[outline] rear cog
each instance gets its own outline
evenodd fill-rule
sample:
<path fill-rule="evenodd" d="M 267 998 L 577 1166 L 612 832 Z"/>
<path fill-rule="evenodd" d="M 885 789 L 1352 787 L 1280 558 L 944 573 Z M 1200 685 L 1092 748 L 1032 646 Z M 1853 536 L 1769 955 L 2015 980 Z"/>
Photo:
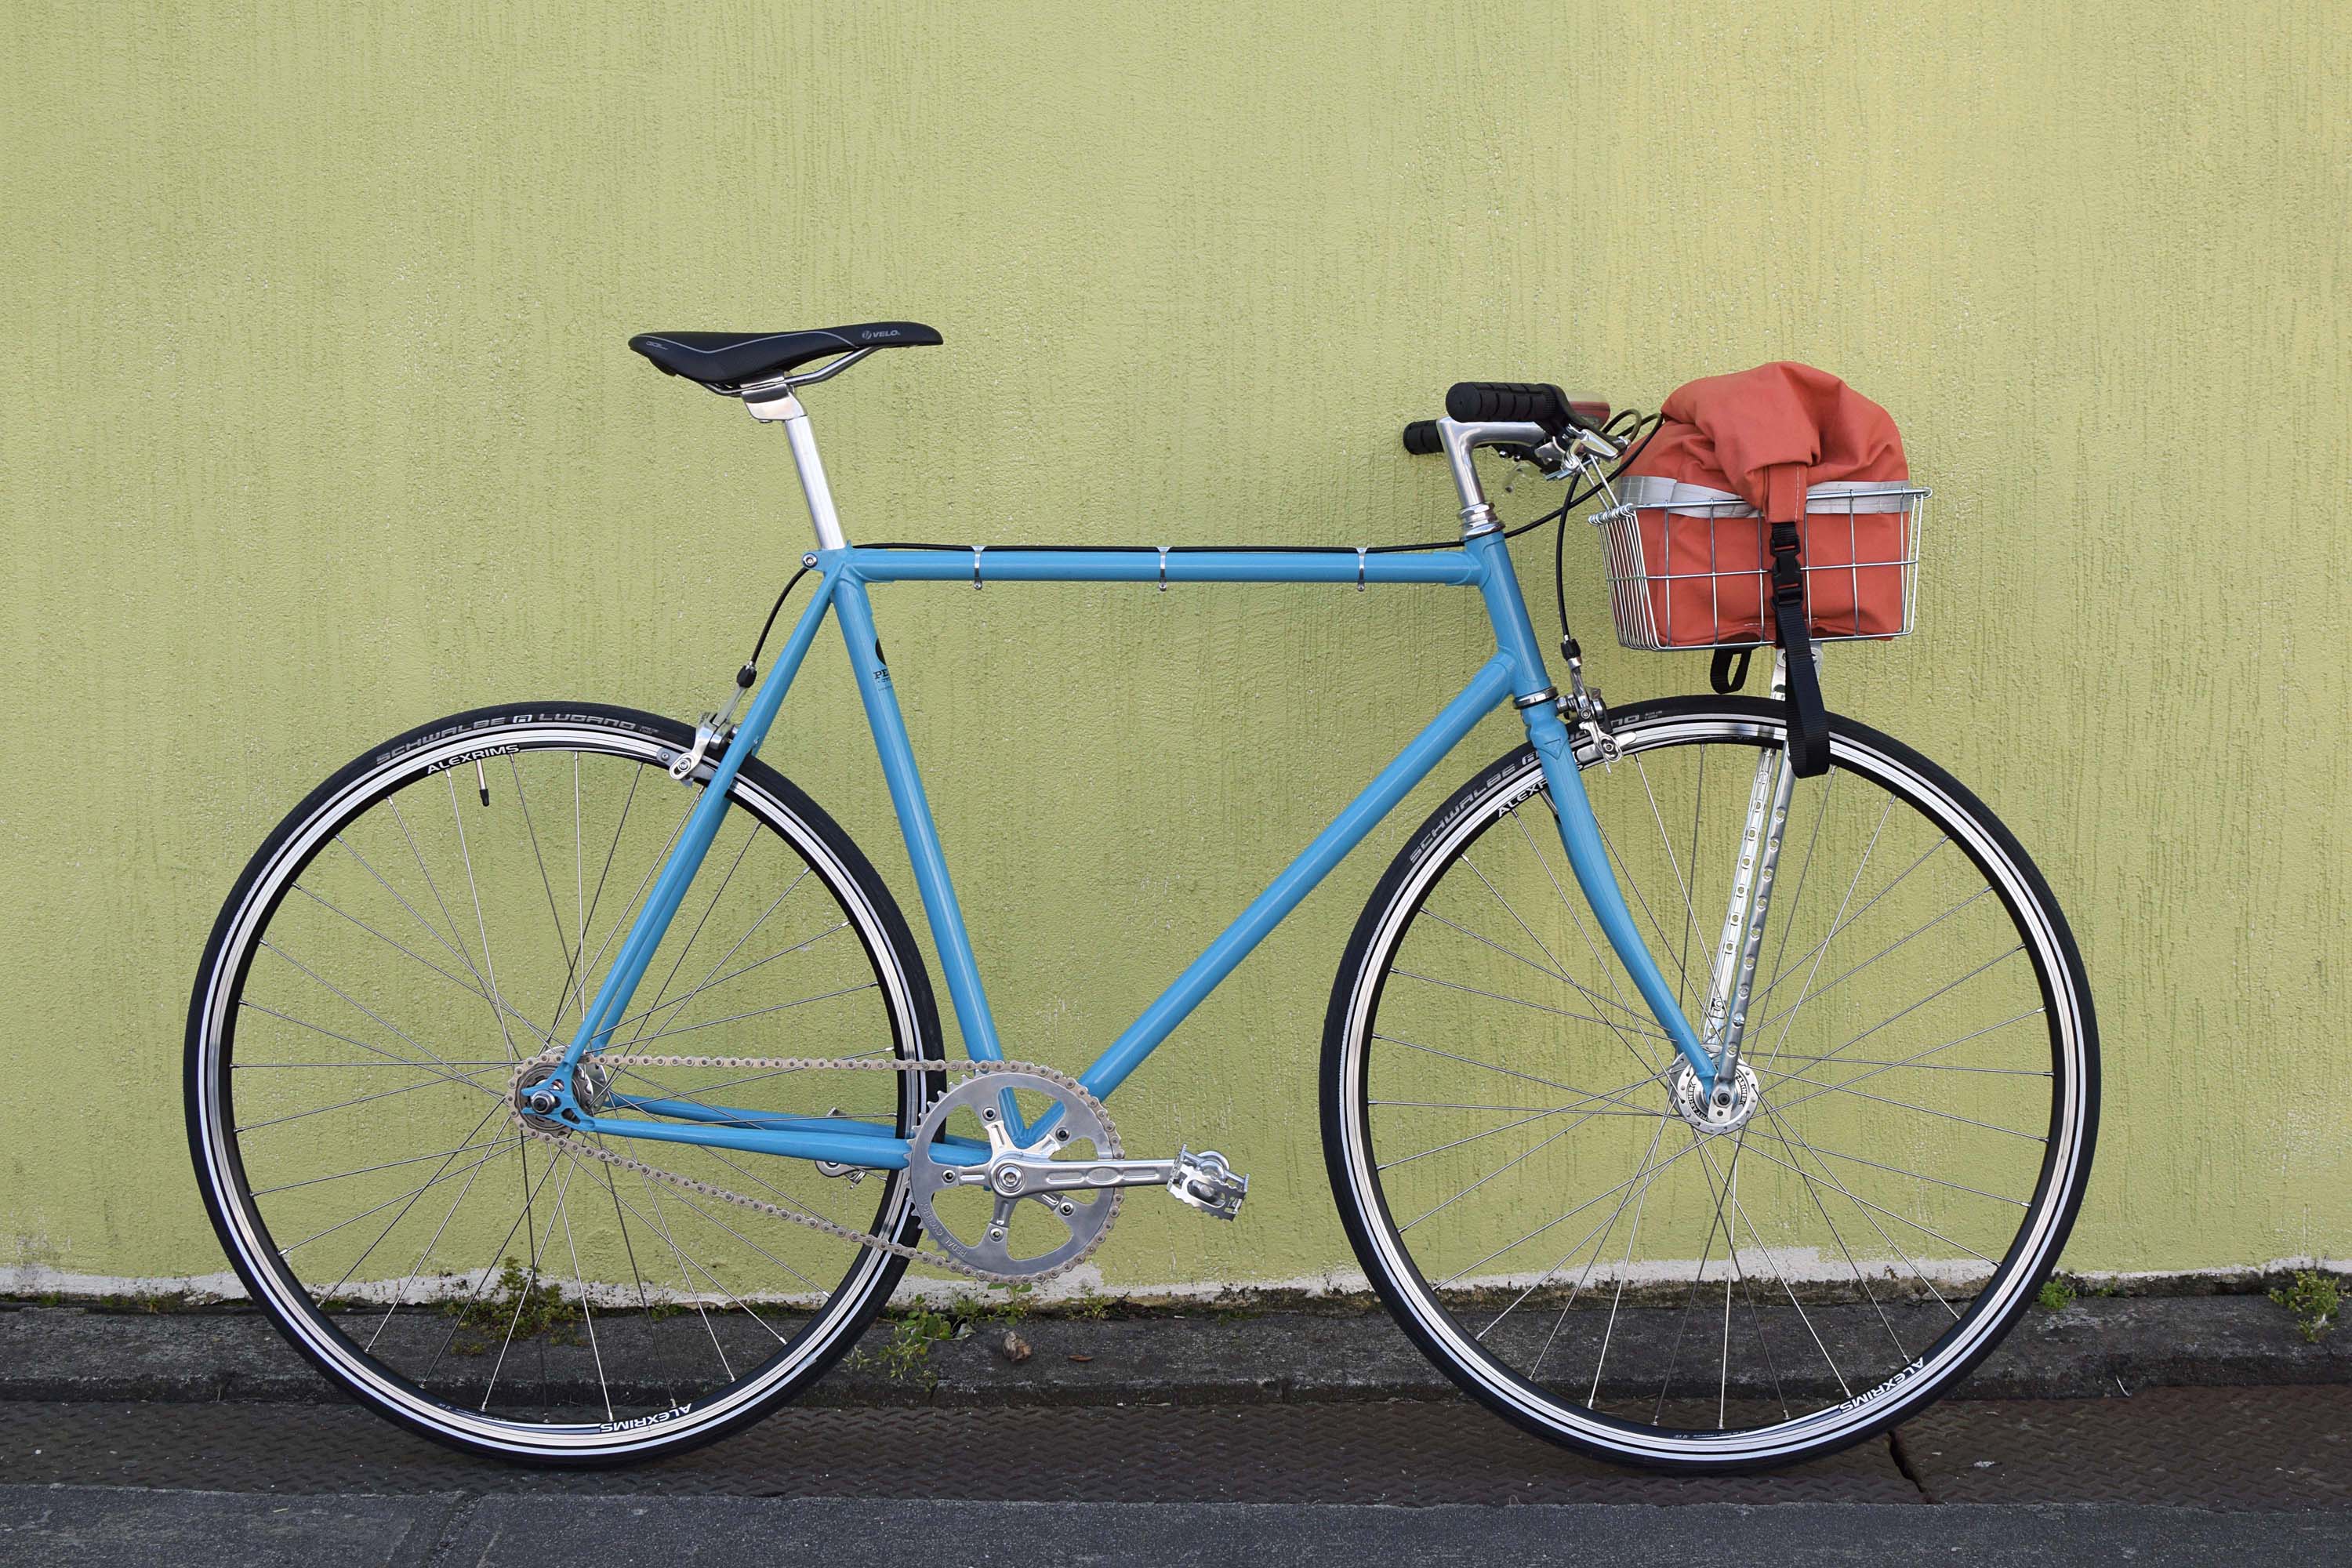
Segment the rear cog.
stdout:
<path fill-rule="evenodd" d="M 931 1105 L 911 1139 L 908 1169 L 913 1198 L 926 1231 L 946 1254 L 970 1268 L 1013 1279 L 1040 1279 L 1071 1267 L 1093 1252 L 1117 1215 L 1120 1196 L 1118 1187 L 1055 1187 L 1002 1172 L 1019 1191 L 996 1191 L 990 1184 L 989 1164 L 1010 1155 L 1029 1162 L 1084 1163 L 1123 1156 L 1108 1111 L 1086 1090 L 1063 1077 L 1017 1068 L 983 1072 L 957 1085 Z M 1022 1121 L 1025 1142 L 1016 1142 L 1007 1113 Z M 1046 1225 L 1021 1226 L 1024 1215 L 1044 1216 Z M 1015 1235 L 1016 1228 L 1044 1233 L 1045 1240 Z"/>

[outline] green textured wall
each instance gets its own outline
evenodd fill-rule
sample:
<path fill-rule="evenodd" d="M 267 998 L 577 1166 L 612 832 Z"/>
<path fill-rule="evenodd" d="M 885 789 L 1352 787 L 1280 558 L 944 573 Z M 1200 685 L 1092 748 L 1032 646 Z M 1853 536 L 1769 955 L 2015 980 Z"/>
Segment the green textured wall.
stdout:
<path fill-rule="evenodd" d="M 629 331 L 913 317 L 943 329 L 947 349 L 883 357 L 812 399 L 853 534 L 996 540 L 1392 542 L 1449 528 L 1443 476 L 1397 452 L 1394 431 L 1464 375 L 1543 377 L 1648 407 L 1681 380 L 1785 355 L 1830 366 L 1895 411 L 1934 502 L 1917 638 L 1836 658 L 1832 700 L 1946 760 L 2020 831 L 2076 918 L 2106 1031 L 2108 1112 L 2095 1186 L 2068 1258 L 2084 1269 L 2193 1269 L 2352 1253 L 2352 1172 L 2337 1067 L 2347 1053 L 2352 491 L 2352 29 L 2340 5 L 1693 6 L 58 5 L 13 0 L 0 14 L 6 225 L 0 231 L 0 483 L 7 564 L 0 975 L 0 1282 L 202 1276 L 221 1268 L 184 1169 L 178 1064 L 187 984 L 210 916 L 250 847 L 310 784 L 370 742 L 438 713 L 497 699 L 584 695 L 689 715 L 719 692 L 804 531 L 781 439 L 627 354 Z M 890 589 L 877 610 L 1013 1053 L 1083 1063 L 1457 683 L 1483 634 L 1467 595 Z M 1312 1110 L 1321 1009 L 1345 930 L 1402 829 L 1394 823 L 1207 1005 L 1118 1104 L 1129 1147 L 1215 1142 L 1258 1179 L 1247 1219 L 1227 1230 L 1139 1203 L 1101 1259 L 1112 1284 L 1314 1278 L 1349 1265 L 1326 1196 Z M 771 752 L 879 852 L 890 826 L 839 655 L 822 648 Z M 1598 675 L 1617 699 L 1698 686 L 1698 660 L 1601 651 Z M 1598 559 L 1576 537 L 1574 608 L 1599 632 Z M 1444 773 L 1458 779 L 1512 738 L 1496 719 Z M 902 857 L 877 854 L 909 906 Z"/>

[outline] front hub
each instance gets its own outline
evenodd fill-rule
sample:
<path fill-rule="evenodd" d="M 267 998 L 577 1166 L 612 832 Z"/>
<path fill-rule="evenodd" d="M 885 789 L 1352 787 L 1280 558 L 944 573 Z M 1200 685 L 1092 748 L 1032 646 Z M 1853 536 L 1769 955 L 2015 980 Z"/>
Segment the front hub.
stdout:
<path fill-rule="evenodd" d="M 1759 1081 L 1752 1068 L 1742 1061 L 1730 1075 L 1719 1077 L 1712 1096 L 1702 1090 L 1696 1072 L 1686 1063 L 1681 1065 L 1670 1081 L 1670 1091 L 1675 1112 L 1687 1123 L 1700 1131 L 1712 1135 L 1736 1131 L 1747 1125 L 1760 1101 Z"/>

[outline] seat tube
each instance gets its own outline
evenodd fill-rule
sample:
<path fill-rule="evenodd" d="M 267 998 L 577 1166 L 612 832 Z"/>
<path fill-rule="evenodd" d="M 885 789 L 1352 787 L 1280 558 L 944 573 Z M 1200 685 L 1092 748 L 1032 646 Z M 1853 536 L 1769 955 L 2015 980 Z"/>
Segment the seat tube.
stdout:
<path fill-rule="evenodd" d="M 1607 848 L 1583 784 L 1569 730 L 1557 709 L 1557 689 L 1550 684 L 1500 528 L 1491 525 L 1466 537 L 1465 547 L 1485 567 L 1481 588 L 1501 652 L 1512 661 L 1515 700 L 1550 794 L 1564 849 L 1577 882 L 1605 936 L 1660 1026 L 1699 1078 L 1702 1092 L 1712 1093 L 1715 1064 L 1685 1016 L 1680 1002 L 1643 940 L 1611 868 Z"/>

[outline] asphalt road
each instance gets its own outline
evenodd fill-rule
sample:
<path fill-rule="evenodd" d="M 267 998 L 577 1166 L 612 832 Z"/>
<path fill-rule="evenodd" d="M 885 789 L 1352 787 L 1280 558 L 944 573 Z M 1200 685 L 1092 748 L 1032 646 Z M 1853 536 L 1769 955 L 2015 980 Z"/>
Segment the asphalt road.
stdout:
<path fill-rule="evenodd" d="M 2115 1563 L 2206 1565 L 2342 1563 L 2352 1551 L 2352 1517 L 2341 1512 L 2237 1513 L 2122 1504 L 1990 1506 L 1942 1509 L 1867 1504 L 1441 1506 L 1423 1509 L 1271 1504 L 1097 1504 L 717 1498 L 320 1497 L 259 1499 L 245 1494 L 0 1487 L 0 1562 L 72 1568 L 127 1563 L 289 1565 L 465 1563 L 482 1568 L 626 1568 L 820 1559 L 842 1568 L 909 1563 L 1051 1565 L 1151 1563 L 1156 1568 L 1417 1564 L 1615 1564 L 1657 1559 L 1811 1565 L 1944 1560 L 1978 1565 Z"/>
<path fill-rule="evenodd" d="M 630 1471 L 527 1471 L 446 1453 L 347 1406 L 260 1403 L 0 1404 L 0 1563 L 68 1568 L 104 1564 L 598 1564 L 785 1562 L 822 1552 L 830 1563 L 1618 1563 L 1672 1552 L 1757 1564 L 1903 1561 L 2322 1563 L 2352 1561 L 2352 1388 L 2160 1389 L 2100 1401 L 1948 1401 L 1894 1435 L 1816 1463 L 1769 1475 L 1679 1480 L 1596 1465 L 1524 1436 L 1461 1400 L 1337 1404 L 786 1409 L 735 1440 Z"/>

